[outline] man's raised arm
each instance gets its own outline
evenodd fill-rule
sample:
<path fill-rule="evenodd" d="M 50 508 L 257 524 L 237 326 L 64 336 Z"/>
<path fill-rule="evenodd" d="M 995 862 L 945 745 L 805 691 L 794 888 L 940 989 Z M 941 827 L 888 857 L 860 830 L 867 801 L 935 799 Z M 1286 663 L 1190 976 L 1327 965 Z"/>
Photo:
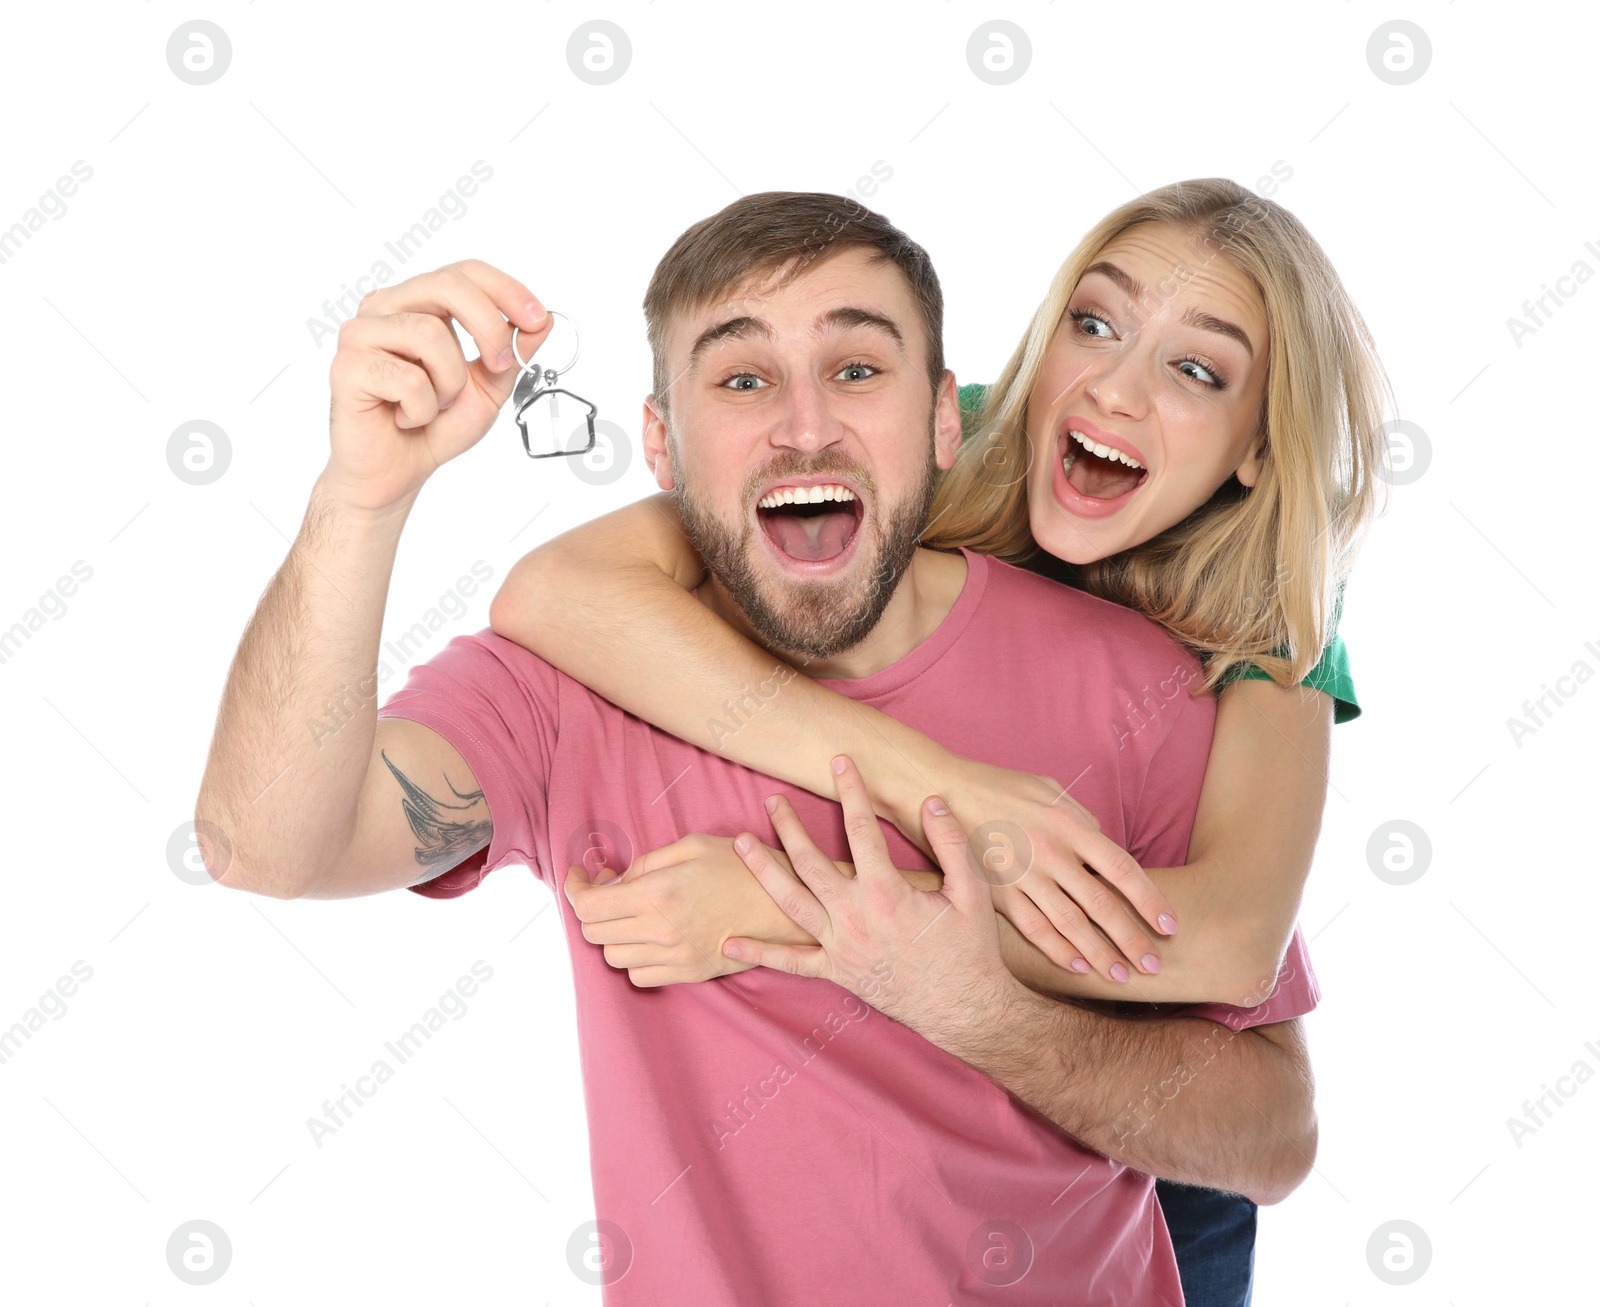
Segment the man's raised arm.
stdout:
<path fill-rule="evenodd" d="M 207 866 L 218 883 L 278 897 L 342 897 L 413 884 L 441 874 L 489 843 L 490 817 L 470 769 L 442 736 L 414 722 L 375 719 L 375 677 L 384 606 L 400 533 L 424 481 L 440 465 L 474 445 L 491 427 L 519 372 L 509 352 L 514 324 L 525 356 L 543 342 L 551 320 L 524 285 L 487 264 L 466 260 L 372 293 L 340 328 L 338 350 L 331 366 L 330 458 L 313 488 L 301 530 L 248 625 L 230 669 L 196 806 L 197 839 Z M 337 731 L 312 729 L 333 704 L 354 703 L 354 711 Z M 467 361 L 450 319 L 459 319 L 478 345 L 480 358 Z"/>

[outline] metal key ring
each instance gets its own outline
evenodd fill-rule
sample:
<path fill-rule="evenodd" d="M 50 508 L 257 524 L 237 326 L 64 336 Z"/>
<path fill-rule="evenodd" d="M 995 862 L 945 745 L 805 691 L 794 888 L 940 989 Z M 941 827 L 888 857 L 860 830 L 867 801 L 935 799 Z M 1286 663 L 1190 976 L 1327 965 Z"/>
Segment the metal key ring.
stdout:
<path fill-rule="evenodd" d="M 538 376 L 542 371 L 550 380 L 570 369 L 576 362 L 581 352 L 581 340 L 576 327 L 568 316 L 559 311 L 546 310 L 551 318 L 560 317 L 568 321 L 574 332 L 575 340 L 575 350 L 572 358 L 560 368 L 537 368 L 531 362 L 523 360 L 516 348 L 518 334 L 520 329 L 514 326 L 513 332 L 512 351 L 522 371 Z"/>

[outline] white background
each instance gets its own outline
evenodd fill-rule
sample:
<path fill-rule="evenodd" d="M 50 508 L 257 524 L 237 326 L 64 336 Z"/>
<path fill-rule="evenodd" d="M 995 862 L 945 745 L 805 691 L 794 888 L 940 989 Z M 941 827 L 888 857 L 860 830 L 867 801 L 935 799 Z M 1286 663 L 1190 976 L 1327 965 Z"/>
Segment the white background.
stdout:
<path fill-rule="evenodd" d="M 1600 621 L 1592 570 L 1597 283 L 1584 284 L 1520 346 L 1506 322 L 1580 260 L 1600 272 L 1592 68 L 1600 24 L 1569 6 L 1369 5 L 828 4 L 184 5 L 10 8 L 0 54 L 6 133 L 0 228 L 18 220 L 79 159 L 94 175 L 0 270 L 7 441 L 0 630 L 18 620 L 80 559 L 93 575 L 0 669 L 12 830 L 0 950 L 0 1029 L 17 1020 L 80 959 L 93 975 L 0 1070 L 5 1166 L 0 1296 L 27 1302 L 598 1302 L 566 1266 L 566 1239 L 592 1212 L 567 960 L 549 892 L 516 869 L 456 903 L 399 893 L 339 903 L 274 901 L 184 883 L 168 865 L 168 840 L 190 818 L 224 676 L 243 627 L 292 538 L 325 455 L 331 337 L 307 326 L 479 159 L 494 175 L 398 277 L 471 255 L 508 269 L 582 324 L 585 355 L 571 381 L 633 438 L 649 373 L 639 302 L 653 264 L 681 229 L 746 191 L 850 188 L 879 161 L 893 172 L 869 200 L 931 250 L 948 294 L 948 358 L 962 381 L 994 377 L 1059 262 L 1094 219 L 1141 189 L 1193 176 L 1292 174 L 1275 193 L 1324 244 L 1375 332 L 1404 416 L 1427 432 L 1432 460 L 1392 497 L 1351 582 L 1344 624 L 1365 716 L 1337 730 L 1325 825 L 1302 916 L 1325 999 L 1308 1021 L 1318 1074 L 1322 1145 L 1313 1176 L 1261 1222 L 1257 1302 L 1466 1304 L 1593 1299 L 1591 1161 L 1600 1132 L 1600 1083 L 1585 1082 L 1519 1147 L 1506 1122 L 1581 1062 L 1600 1072 L 1594 962 L 1593 750 L 1600 684 L 1576 682 L 1555 718 L 1517 743 L 1506 722 L 1579 661 L 1600 672 Z M 494 576 L 422 655 L 485 625 L 493 588 L 527 547 L 653 488 L 639 458 L 605 487 L 524 455 L 508 413 L 482 444 L 434 478 L 409 520 L 387 609 L 386 635 L 410 627 L 480 559 Z M 319 1149 L 305 1123 L 479 959 L 494 969 L 468 1008 Z M 209 1289 L 181 1284 L 167 1267 L 166 1239 L 192 1217 L 215 1221 L 232 1240 L 232 1267 Z M 167 66 L 168 36 L 198 16 L 228 32 L 232 63 L 212 85 L 186 85 Z M 1032 63 L 1011 85 L 987 85 L 967 67 L 968 36 L 997 17 L 1028 32 Z M 568 35 L 598 17 L 627 31 L 632 63 L 611 85 L 585 84 L 567 66 Z M 1432 63 L 1411 85 L 1389 85 L 1368 67 L 1368 37 L 1399 16 L 1429 34 Z M 232 454 L 225 476 L 195 487 L 168 469 L 168 437 L 197 417 L 224 428 Z M 1431 1265 L 1411 1286 L 1389 1286 L 1369 1268 L 1368 1237 L 1395 1218 L 1427 1232 Z M 1432 841 L 1426 873 L 1397 887 L 1370 869 L 1368 839 L 1392 818 L 1417 823 Z"/>

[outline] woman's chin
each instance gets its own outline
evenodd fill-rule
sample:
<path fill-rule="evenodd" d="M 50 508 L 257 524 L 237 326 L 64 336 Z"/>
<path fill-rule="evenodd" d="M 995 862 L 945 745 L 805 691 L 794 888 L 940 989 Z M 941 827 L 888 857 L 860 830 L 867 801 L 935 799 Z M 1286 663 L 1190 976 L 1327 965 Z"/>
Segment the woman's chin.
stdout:
<path fill-rule="evenodd" d="M 1057 505 L 1048 510 L 1048 521 L 1033 521 L 1033 537 L 1041 548 L 1064 563 L 1080 566 L 1101 560 L 1129 547 L 1130 543 L 1120 539 L 1123 533 L 1106 523 L 1089 520 L 1062 520 L 1067 517 Z"/>

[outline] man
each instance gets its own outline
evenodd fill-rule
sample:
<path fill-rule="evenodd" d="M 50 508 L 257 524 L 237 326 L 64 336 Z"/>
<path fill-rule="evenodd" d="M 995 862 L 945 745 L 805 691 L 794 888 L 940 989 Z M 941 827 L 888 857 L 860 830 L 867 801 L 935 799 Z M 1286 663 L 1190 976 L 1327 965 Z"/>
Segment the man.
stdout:
<path fill-rule="evenodd" d="M 513 324 L 540 342 L 549 320 L 521 282 L 469 261 L 375 292 L 342 328 L 332 374 L 331 453 L 288 561 L 264 596 L 234 660 L 197 809 L 206 859 L 221 883 L 284 897 L 345 897 L 404 885 L 435 898 L 463 894 L 507 861 L 528 863 L 560 895 L 572 864 L 593 865 L 597 838 L 611 866 L 696 832 L 728 838 L 748 828 L 764 798 L 832 928 L 812 917 L 838 983 L 764 968 L 706 983 L 640 991 L 602 959 L 560 897 L 574 967 L 597 1210 L 606 1237 L 609 1304 L 1182 1302 L 1175 1262 L 1147 1172 L 1276 1200 L 1304 1178 L 1316 1132 L 1295 1018 L 1315 1003 L 1303 957 L 1293 950 L 1275 995 L 1257 1008 L 1131 1021 L 1042 998 L 1004 971 L 959 828 L 932 802 L 923 811 L 946 889 L 922 892 L 885 869 L 928 864 L 897 832 L 871 834 L 848 761 L 838 773 L 863 867 L 848 893 L 818 875 L 816 858 L 850 858 L 842 809 L 652 729 L 491 631 L 455 638 L 378 711 L 315 743 L 296 724 L 375 665 L 387 581 L 403 521 L 428 474 L 482 437 L 516 380 L 508 349 Z M 961 440 L 953 379 L 942 365 L 939 287 L 924 252 L 883 219 L 835 196 L 750 195 L 685 233 L 659 266 L 647 304 L 658 380 L 646 411 L 645 451 L 664 488 L 675 485 L 713 578 L 699 597 L 770 648 L 810 650 L 809 671 L 978 758 L 1054 775 L 1069 757 L 1093 764 L 1074 792 L 1101 816 L 1107 834 L 1151 866 L 1182 862 L 1210 744 L 1211 701 L 1194 697 L 1118 751 L 1098 724 L 1106 702 L 1173 668 L 1174 645 L 1144 618 L 980 556 L 919 550 L 935 467 L 948 467 Z M 797 487 L 827 486 L 834 507 L 812 517 L 757 506 Z M 1060 658 L 995 678 L 1019 629 Z M 1159 1082 L 1161 1107 L 1130 1122 L 1129 1102 Z M 468 364 L 448 323 L 453 316 L 474 336 L 481 358 Z M 260 796 L 263 753 L 280 777 Z M 752 862 L 775 889 L 783 868 Z"/>

